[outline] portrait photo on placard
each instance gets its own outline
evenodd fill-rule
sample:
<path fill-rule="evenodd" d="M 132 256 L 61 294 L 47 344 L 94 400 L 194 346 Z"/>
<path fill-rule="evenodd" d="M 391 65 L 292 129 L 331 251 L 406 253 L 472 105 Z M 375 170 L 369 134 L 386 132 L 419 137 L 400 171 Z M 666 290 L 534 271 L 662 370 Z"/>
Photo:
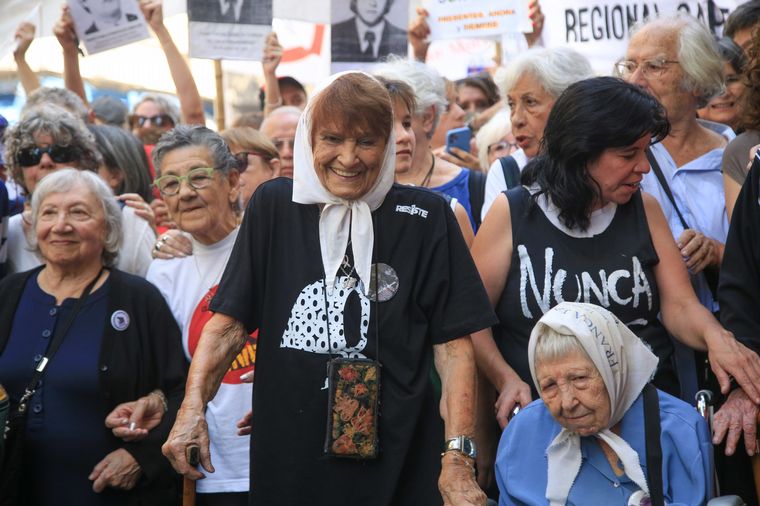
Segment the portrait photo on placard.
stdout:
<path fill-rule="evenodd" d="M 406 56 L 408 52 L 407 45 L 408 0 L 349 0 L 338 2 L 332 1 L 331 52 L 333 62 L 375 62 L 391 54 Z"/>
<path fill-rule="evenodd" d="M 201 22 L 237 24 L 249 24 L 264 25 L 271 24 L 272 14 L 272 2 L 255 0 L 187 0 L 189 22 Z"/>
<path fill-rule="evenodd" d="M 137 0 L 69 0 L 68 3 L 78 36 L 83 43 L 88 53 L 96 53 L 141 40 L 149 36 L 147 25 L 139 8 Z"/>

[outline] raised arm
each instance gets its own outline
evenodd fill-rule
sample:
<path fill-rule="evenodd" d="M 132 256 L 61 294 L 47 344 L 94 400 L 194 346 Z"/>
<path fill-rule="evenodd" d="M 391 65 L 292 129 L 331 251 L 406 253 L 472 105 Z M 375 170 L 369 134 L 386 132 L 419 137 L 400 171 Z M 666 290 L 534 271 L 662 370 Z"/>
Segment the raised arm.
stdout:
<path fill-rule="evenodd" d="M 713 316 L 699 301 L 691 285 L 686 268 L 661 209 L 655 199 L 649 195 L 643 194 L 646 213 L 653 244 L 660 260 L 654 270 L 661 301 L 661 311 L 663 323 L 669 332 L 680 341 L 695 349 L 708 351 L 711 367 L 715 373 L 724 394 L 728 394 L 730 386 L 729 375 L 733 376 L 751 398 L 760 404 L 760 358 L 753 352 L 737 341 L 731 332 L 726 331 Z"/>
<path fill-rule="evenodd" d="M 441 416 L 444 421 L 446 439 L 453 438 L 462 435 L 473 438 L 475 433 L 476 371 L 472 346 L 469 338 L 464 337 L 434 346 L 435 367 L 441 379 L 442 386 L 441 403 Z M 462 453 L 449 451 L 442 456 L 442 469 L 439 481 L 439 487 L 445 505 L 481 505 L 485 503 L 486 498 L 475 479 L 474 461 Z"/>
<path fill-rule="evenodd" d="M 417 7 L 416 10 L 417 17 L 410 22 L 408 29 L 408 38 L 412 48 L 413 58 L 418 61 L 425 63 L 430 42 L 427 40 L 430 34 L 430 29 L 426 19 L 429 15 L 427 10 L 422 7 Z"/>
<path fill-rule="evenodd" d="M 265 81 L 265 94 L 264 117 L 268 116 L 273 110 L 282 105 L 282 98 L 280 94 L 279 85 L 276 75 L 276 70 L 281 60 L 283 53 L 283 49 L 279 42 L 275 32 L 272 32 L 266 36 L 265 45 L 262 57 L 262 64 Z"/>
<path fill-rule="evenodd" d="M 511 218 L 508 200 L 504 194 L 499 194 L 481 226 L 471 248 L 472 255 L 492 305 L 496 305 L 506 284 L 513 247 L 512 241 Z M 530 387 L 520 379 L 516 372 L 508 365 L 495 343 L 491 329 L 487 328 L 471 335 L 477 363 L 479 367 L 499 392 L 499 396 L 496 404 L 497 420 L 502 428 L 506 426 L 510 414 L 516 403 L 525 406 L 531 401 Z"/>
<path fill-rule="evenodd" d="M 226 371 L 236 355 L 244 346 L 246 333 L 242 324 L 233 318 L 217 312 L 207 323 L 204 328 L 189 370 L 184 399 L 176 417 L 176 421 L 166 442 L 162 447 L 162 451 L 177 472 L 193 480 L 201 479 L 203 475 L 187 463 L 186 451 L 189 446 L 196 445 L 200 447 L 200 463 L 209 473 L 214 471 L 210 456 L 208 430 L 205 415 L 206 405 L 215 395 Z"/>
<path fill-rule="evenodd" d="M 202 101 L 195 82 L 187 62 L 176 46 L 168 30 L 163 22 L 162 0 L 140 0 L 140 7 L 146 20 L 159 41 L 166 58 L 171 75 L 174 82 L 181 109 L 182 122 L 186 124 L 205 124 L 205 116 L 203 110 Z"/>
<path fill-rule="evenodd" d="M 65 87 L 78 95 L 86 106 L 88 105 L 83 81 L 81 75 L 79 64 L 79 54 L 78 39 L 75 30 L 73 19 L 70 13 L 69 7 L 64 5 L 62 9 L 61 16 L 54 26 L 53 31 L 62 49 L 63 55 L 63 65 L 64 69 L 63 74 Z"/>
<path fill-rule="evenodd" d="M 17 43 L 16 47 L 13 52 L 14 59 L 17 67 L 18 76 L 21 83 L 27 96 L 35 90 L 40 87 L 40 83 L 35 73 L 31 68 L 25 58 L 26 53 L 34 38 L 35 32 L 35 25 L 28 22 L 22 22 L 18 27 L 14 36 Z"/>

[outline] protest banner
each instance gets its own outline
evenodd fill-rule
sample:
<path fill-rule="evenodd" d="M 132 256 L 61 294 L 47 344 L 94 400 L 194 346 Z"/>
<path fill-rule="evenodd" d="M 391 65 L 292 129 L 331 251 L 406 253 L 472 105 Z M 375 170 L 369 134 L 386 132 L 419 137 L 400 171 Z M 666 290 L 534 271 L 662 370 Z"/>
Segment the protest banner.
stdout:
<path fill-rule="evenodd" d="M 137 0 L 118 0 L 114 1 L 94 0 L 73 0 L 68 2 L 77 35 L 88 54 L 94 54 L 138 41 L 149 37 L 148 27 L 138 5 Z"/>
<path fill-rule="evenodd" d="M 408 53 L 407 31 L 408 21 L 408 0 L 357 0 L 353 2 L 332 2 L 331 49 L 332 72 L 351 69 L 366 68 L 391 53 L 406 57 Z"/>
<path fill-rule="evenodd" d="M 272 0 L 188 0 L 189 42 L 189 56 L 196 58 L 249 60 L 260 61 L 263 50 L 266 35 L 272 31 Z"/>
<path fill-rule="evenodd" d="M 624 57 L 631 30 L 636 23 L 648 18 L 672 14 L 680 11 L 696 17 L 718 35 L 722 34 L 723 24 L 730 13 L 742 0 L 719 0 L 713 1 L 699 0 L 552 0 L 551 9 L 546 15 L 543 33 L 543 39 L 547 47 L 568 46 L 587 56 L 596 72 L 603 74 L 609 74 L 615 62 Z"/>
<path fill-rule="evenodd" d="M 525 1 L 517 0 L 460 0 L 456 2 L 450 2 L 439 0 L 428 0 L 423 4 L 429 14 L 427 21 L 431 31 L 430 39 L 435 40 L 497 37 L 504 33 L 520 31 L 522 18 L 527 16 Z"/>

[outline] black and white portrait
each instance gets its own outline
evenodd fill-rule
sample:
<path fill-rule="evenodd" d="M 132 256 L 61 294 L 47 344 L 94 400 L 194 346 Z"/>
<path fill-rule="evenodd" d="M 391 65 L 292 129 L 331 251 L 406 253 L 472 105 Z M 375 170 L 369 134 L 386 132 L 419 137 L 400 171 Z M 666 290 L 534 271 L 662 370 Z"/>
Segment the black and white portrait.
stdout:
<path fill-rule="evenodd" d="M 199 22 L 266 25 L 271 24 L 272 14 L 272 1 L 244 0 L 188 0 L 188 17 L 190 22 Z"/>
<path fill-rule="evenodd" d="M 85 34 L 89 35 L 105 30 L 111 30 L 115 28 L 123 26 L 139 19 L 138 11 L 134 2 L 122 2 L 122 0 L 76 0 L 78 4 L 92 19 L 91 23 L 83 30 Z"/>
<path fill-rule="evenodd" d="M 381 58 L 390 54 L 407 55 L 407 31 L 401 27 L 406 25 L 406 16 L 408 0 L 351 0 L 349 6 L 350 11 L 346 11 L 345 3 L 333 2 L 333 21 L 331 32 L 331 49 L 333 62 L 374 62 Z"/>

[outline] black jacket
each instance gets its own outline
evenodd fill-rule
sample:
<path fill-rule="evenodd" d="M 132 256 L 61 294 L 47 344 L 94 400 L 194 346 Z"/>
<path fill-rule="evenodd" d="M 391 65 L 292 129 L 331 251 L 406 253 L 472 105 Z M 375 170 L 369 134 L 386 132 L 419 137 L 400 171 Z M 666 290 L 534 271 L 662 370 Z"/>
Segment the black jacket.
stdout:
<path fill-rule="evenodd" d="M 161 452 L 161 446 L 166 440 L 183 397 L 187 370 L 187 364 L 181 344 L 181 334 L 172 313 L 158 290 L 144 279 L 116 270 L 110 269 L 107 317 L 104 323 L 99 361 L 99 374 L 103 419 L 117 404 L 135 400 L 159 387 L 167 396 L 168 412 L 157 427 L 151 430 L 147 438 L 141 441 L 121 444 L 141 466 L 143 476 L 134 491 L 134 504 L 171 504 L 176 495 L 177 475 Z M 29 277 L 38 273 L 44 266 L 29 271 L 10 275 L 0 282 L 0 355 L 4 350 L 11 332 L 15 312 Z M 119 309 L 129 315 L 129 325 L 122 331 L 116 330 L 110 318 Z"/>

